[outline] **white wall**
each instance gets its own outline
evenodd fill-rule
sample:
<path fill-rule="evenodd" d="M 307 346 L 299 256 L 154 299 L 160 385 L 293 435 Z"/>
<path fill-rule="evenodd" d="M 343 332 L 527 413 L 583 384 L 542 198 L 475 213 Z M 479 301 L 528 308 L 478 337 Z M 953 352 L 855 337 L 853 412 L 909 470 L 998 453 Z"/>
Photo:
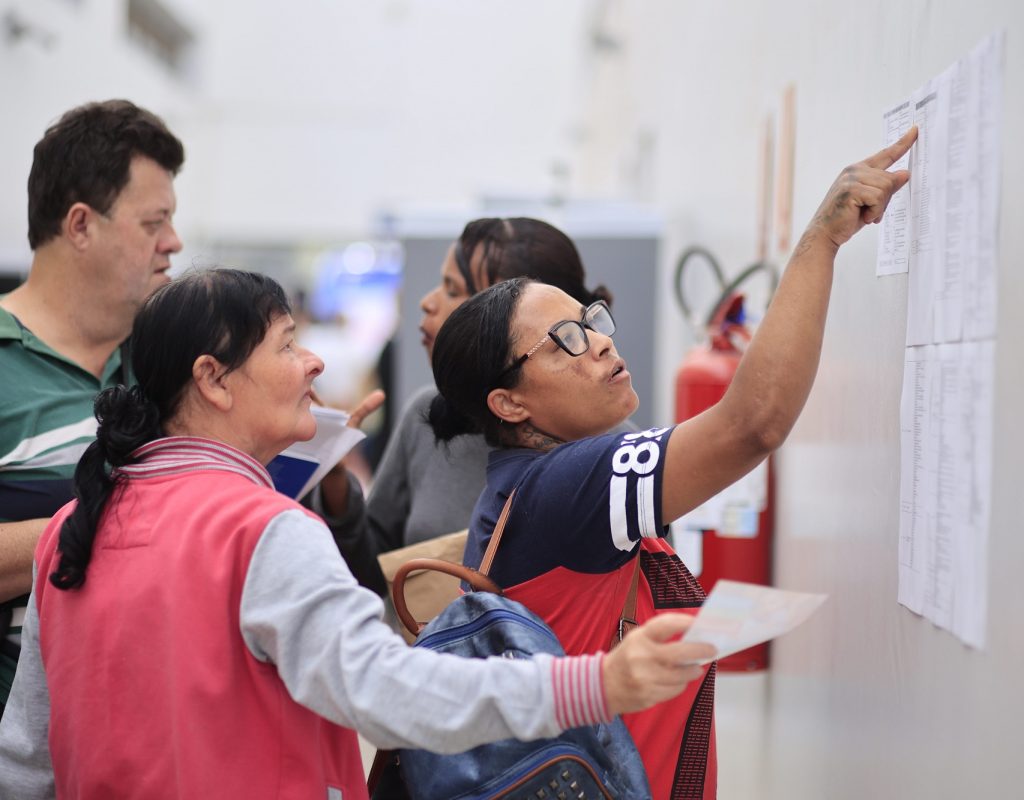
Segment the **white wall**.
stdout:
<path fill-rule="evenodd" d="M 1024 710 L 1024 642 L 1019 567 L 1024 557 L 1018 510 L 1024 430 L 1017 413 L 1024 404 L 1024 361 L 1014 349 L 1024 338 L 1019 312 L 1024 286 L 1018 265 L 1024 256 L 1024 231 L 1015 222 L 1021 201 L 1024 75 L 1024 5 L 1005 2 L 804 2 L 674 2 L 614 3 L 607 16 L 625 41 L 615 70 L 608 68 L 589 92 L 593 134 L 577 168 L 593 189 L 637 189 L 628 179 L 641 134 L 654 140 L 649 192 L 669 219 L 663 278 L 668 288 L 670 262 L 684 245 L 709 245 L 734 271 L 755 257 L 759 133 L 764 113 L 777 108 L 785 85 L 797 83 L 794 234 L 808 218 L 839 169 L 881 147 L 881 113 L 999 27 L 1007 30 L 994 487 L 989 570 L 989 645 L 981 652 L 969 649 L 896 603 L 899 457 L 899 410 L 906 304 L 906 277 L 874 278 L 876 229 L 866 230 L 840 254 L 821 370 L 811 398 L 779 461 L 776 574 L 779 586 L 830 593 L 830 601 L 813 620 L 775 645 L 766 701 L 767 716 L 757 798 L 944 798 L 1021 796 L 1019 769 L 1020 718 Z M 663 407 L 668 412 L 669 376 L 691 340 L 665 291 L 661 307 Z"/>
<path fill-rule="evenodd" d="M 413 202 L 441 207 L 466 205 L 483 191 L 538 195 L 551 189 L 553 163 L 567 159 L 569 121 L 575 109 L 583 3 L 446 1 L 369 3 L 304 0 L 288 4 L 286 13 L 268 4 L 223 0 L 210 7 L 214 15 L 207 39 L 202 116 L 197 121 L 205 133 L 193 167 L 208 176 L 213 190 L 199 199 L 205 224 L 223 235 L 317 237 L 364 233 L 376 211 Z"/>
<path fill-rule="evenodd" d="M 590 2 L 573 0 L 552 4 L 537 0 L 390 0 L 378 4 L 347 0 L 299 0 L 287 4 L 233 0 L 164 0 L 198 33 L 191 80 L 175 79 L 124 38 L 126 0 L 0 0 L 0 18 L 9 8 L 55 36 L 49 49 L 33 41 L 9 42 L 0 35 L 0 94 L 11 113 L 0 130 L 0 253 L 26 260 L 24 183 L 31 163 L 31 149 L 49 123 L 77 102 L 124 95 L 161 114 L 186 144 L 187 160 L 178 182 L 178 224 L 186 243 L 179 265 L 203 256 L 207 242 L 269 243 L 332 242 L 367 236 L 379 211 L 410 206 L 465 209 L 483 194 L 544 197 L 565 186 L 557 166 L 570 162 L 585 80 L 583 59 Z"/>

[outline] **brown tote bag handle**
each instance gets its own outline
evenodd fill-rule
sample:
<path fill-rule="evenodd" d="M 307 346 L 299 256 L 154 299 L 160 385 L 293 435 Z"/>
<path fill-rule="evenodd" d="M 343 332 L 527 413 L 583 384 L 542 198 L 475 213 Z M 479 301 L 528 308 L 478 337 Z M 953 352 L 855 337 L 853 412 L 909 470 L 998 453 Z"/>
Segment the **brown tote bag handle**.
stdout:
<path fill-rule="evenodd" d="M 488 575 L 491 565 L 505 526 L 516 490 L 513 490 L 506 501 L 481 563 L 479 570 L 436 558 L 423 558 L 413 559 L 400 566 L 394 576 L 392 588 L 392 598 L 397 615 L 405 627 L 414 635 L 418 635 L 426 623 L 418 622 L 409 609 L 405 599 L 404 586 L 405 580 L 411 573 L 424 570 L 434 570 L 456 577 L 472 586 L 474 590 L 488 592 L 502 595 L 503 591 Z"/>
<path fill-rule="evenodd" d="M 474 590 L 502 594 L 501 588 L 490 578 L 478 571 L 466 566 L 435 558 L 417 558 L 409 561 L 399 567 L 394 577 L 392 591 L 394 606 L 397 614 L 402 623 L 413 635 L 417 635 L 426 624 L 417 620 L 409 609 L 404 596 L 404 582 L 411 573 L 426 570 L 441 572 L 458 578 L 470 584 Z"/>
<path fill-rule="evenodd" d="M 634 560 L 634 566 L 631 581 L 631 585 L 615 632 L 609 645 L 609 651 L 619 644 L 627 633 L 638 626 L 636 619 L 636 606 L 639 580 L 641 555 L 639 550 Z"/>

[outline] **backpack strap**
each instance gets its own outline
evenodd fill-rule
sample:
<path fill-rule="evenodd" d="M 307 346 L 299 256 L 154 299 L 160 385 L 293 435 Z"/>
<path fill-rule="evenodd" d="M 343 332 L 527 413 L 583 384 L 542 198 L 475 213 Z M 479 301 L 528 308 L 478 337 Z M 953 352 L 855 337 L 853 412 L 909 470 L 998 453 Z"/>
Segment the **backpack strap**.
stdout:
<path fill-rule="evenodd" d="M 631 584 L 616 631 L 609 645 L 609 651 L 621 642 L 625 635 L 638 626 L 636 618 L 636 608 L 640 571 L 641 549 L 639 549 L 634 560 L 634 566 L 631 580 Z"/>
<path fill-rule="evenodd" d="M 509 495 L 497 522 L 485 552 L 478 570 L 483 575 L 488 575 L 491 567 L 505 527 L 518 486 L 512 490 Z"/>

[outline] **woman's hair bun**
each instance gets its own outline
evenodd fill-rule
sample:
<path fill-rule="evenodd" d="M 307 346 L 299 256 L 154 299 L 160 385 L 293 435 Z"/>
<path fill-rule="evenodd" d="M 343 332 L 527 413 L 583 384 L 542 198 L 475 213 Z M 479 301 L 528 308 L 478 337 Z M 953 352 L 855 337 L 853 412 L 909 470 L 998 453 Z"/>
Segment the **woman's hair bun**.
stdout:
<path fill-rule="evenodd" d="M 97 440 L 108 463 L 115 467 L 130 462 L 131 453 L 143 444 L 159 436 L 159 413 L 157 407 L 146 398 L 139 386 L 129 388 L 119 385 L 103 390 L 96 398 L 94 411 L 98 423 Z"/>
<path fill-rule="evenodd" d="M 432 399 L 426 414 L 426 421 L 432 429 L 437 440 L 443 442 L 449 442 L 457 436 L 467 434 L 479 432 L 473 421 L 453 408 L 449 402 L 438 393 Z"/>

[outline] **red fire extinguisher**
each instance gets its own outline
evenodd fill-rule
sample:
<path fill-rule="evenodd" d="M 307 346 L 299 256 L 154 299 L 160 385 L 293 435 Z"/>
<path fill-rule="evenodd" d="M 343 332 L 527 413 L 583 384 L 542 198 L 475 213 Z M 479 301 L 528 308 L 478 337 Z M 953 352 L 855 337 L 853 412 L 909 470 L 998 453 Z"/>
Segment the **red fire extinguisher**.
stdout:
<path fill-rule="evenodd" d="M 700 552 L 697 564 L 690 567 L 707 593 L 720 578 L 770 585 L 773 524 L 773 472 L 770 458 L 750 474 L 675 525 L 702 533 L 696 539 Z M 692 322 L 692 316 L 684 295 L 682 277 L 687 264 L 697 260 L 705 261 L 716 277 L 721 291 L 704 325 L 707 342 L 689 351 L 677 371 L 675 389 L 675 418 L 678 423 L 695 416 L 715 404 L 723 397 L 736 371 L 751 336 L 745 317 L 744 296 L 735 290 L 757 271 L 767 271 L 774 290 L 775 271 L 767 262 L 757 262 L 727 284 L 716 260 L 707 250 L 695 247 L 686 251 L 680 259 L 676 276 L 677 297 L 685 314 Z M 751 671 L 765 669 L 768 664 L 768 647 L 766 643 L 720 659 L 718 669 L 730 671 Z"/>

